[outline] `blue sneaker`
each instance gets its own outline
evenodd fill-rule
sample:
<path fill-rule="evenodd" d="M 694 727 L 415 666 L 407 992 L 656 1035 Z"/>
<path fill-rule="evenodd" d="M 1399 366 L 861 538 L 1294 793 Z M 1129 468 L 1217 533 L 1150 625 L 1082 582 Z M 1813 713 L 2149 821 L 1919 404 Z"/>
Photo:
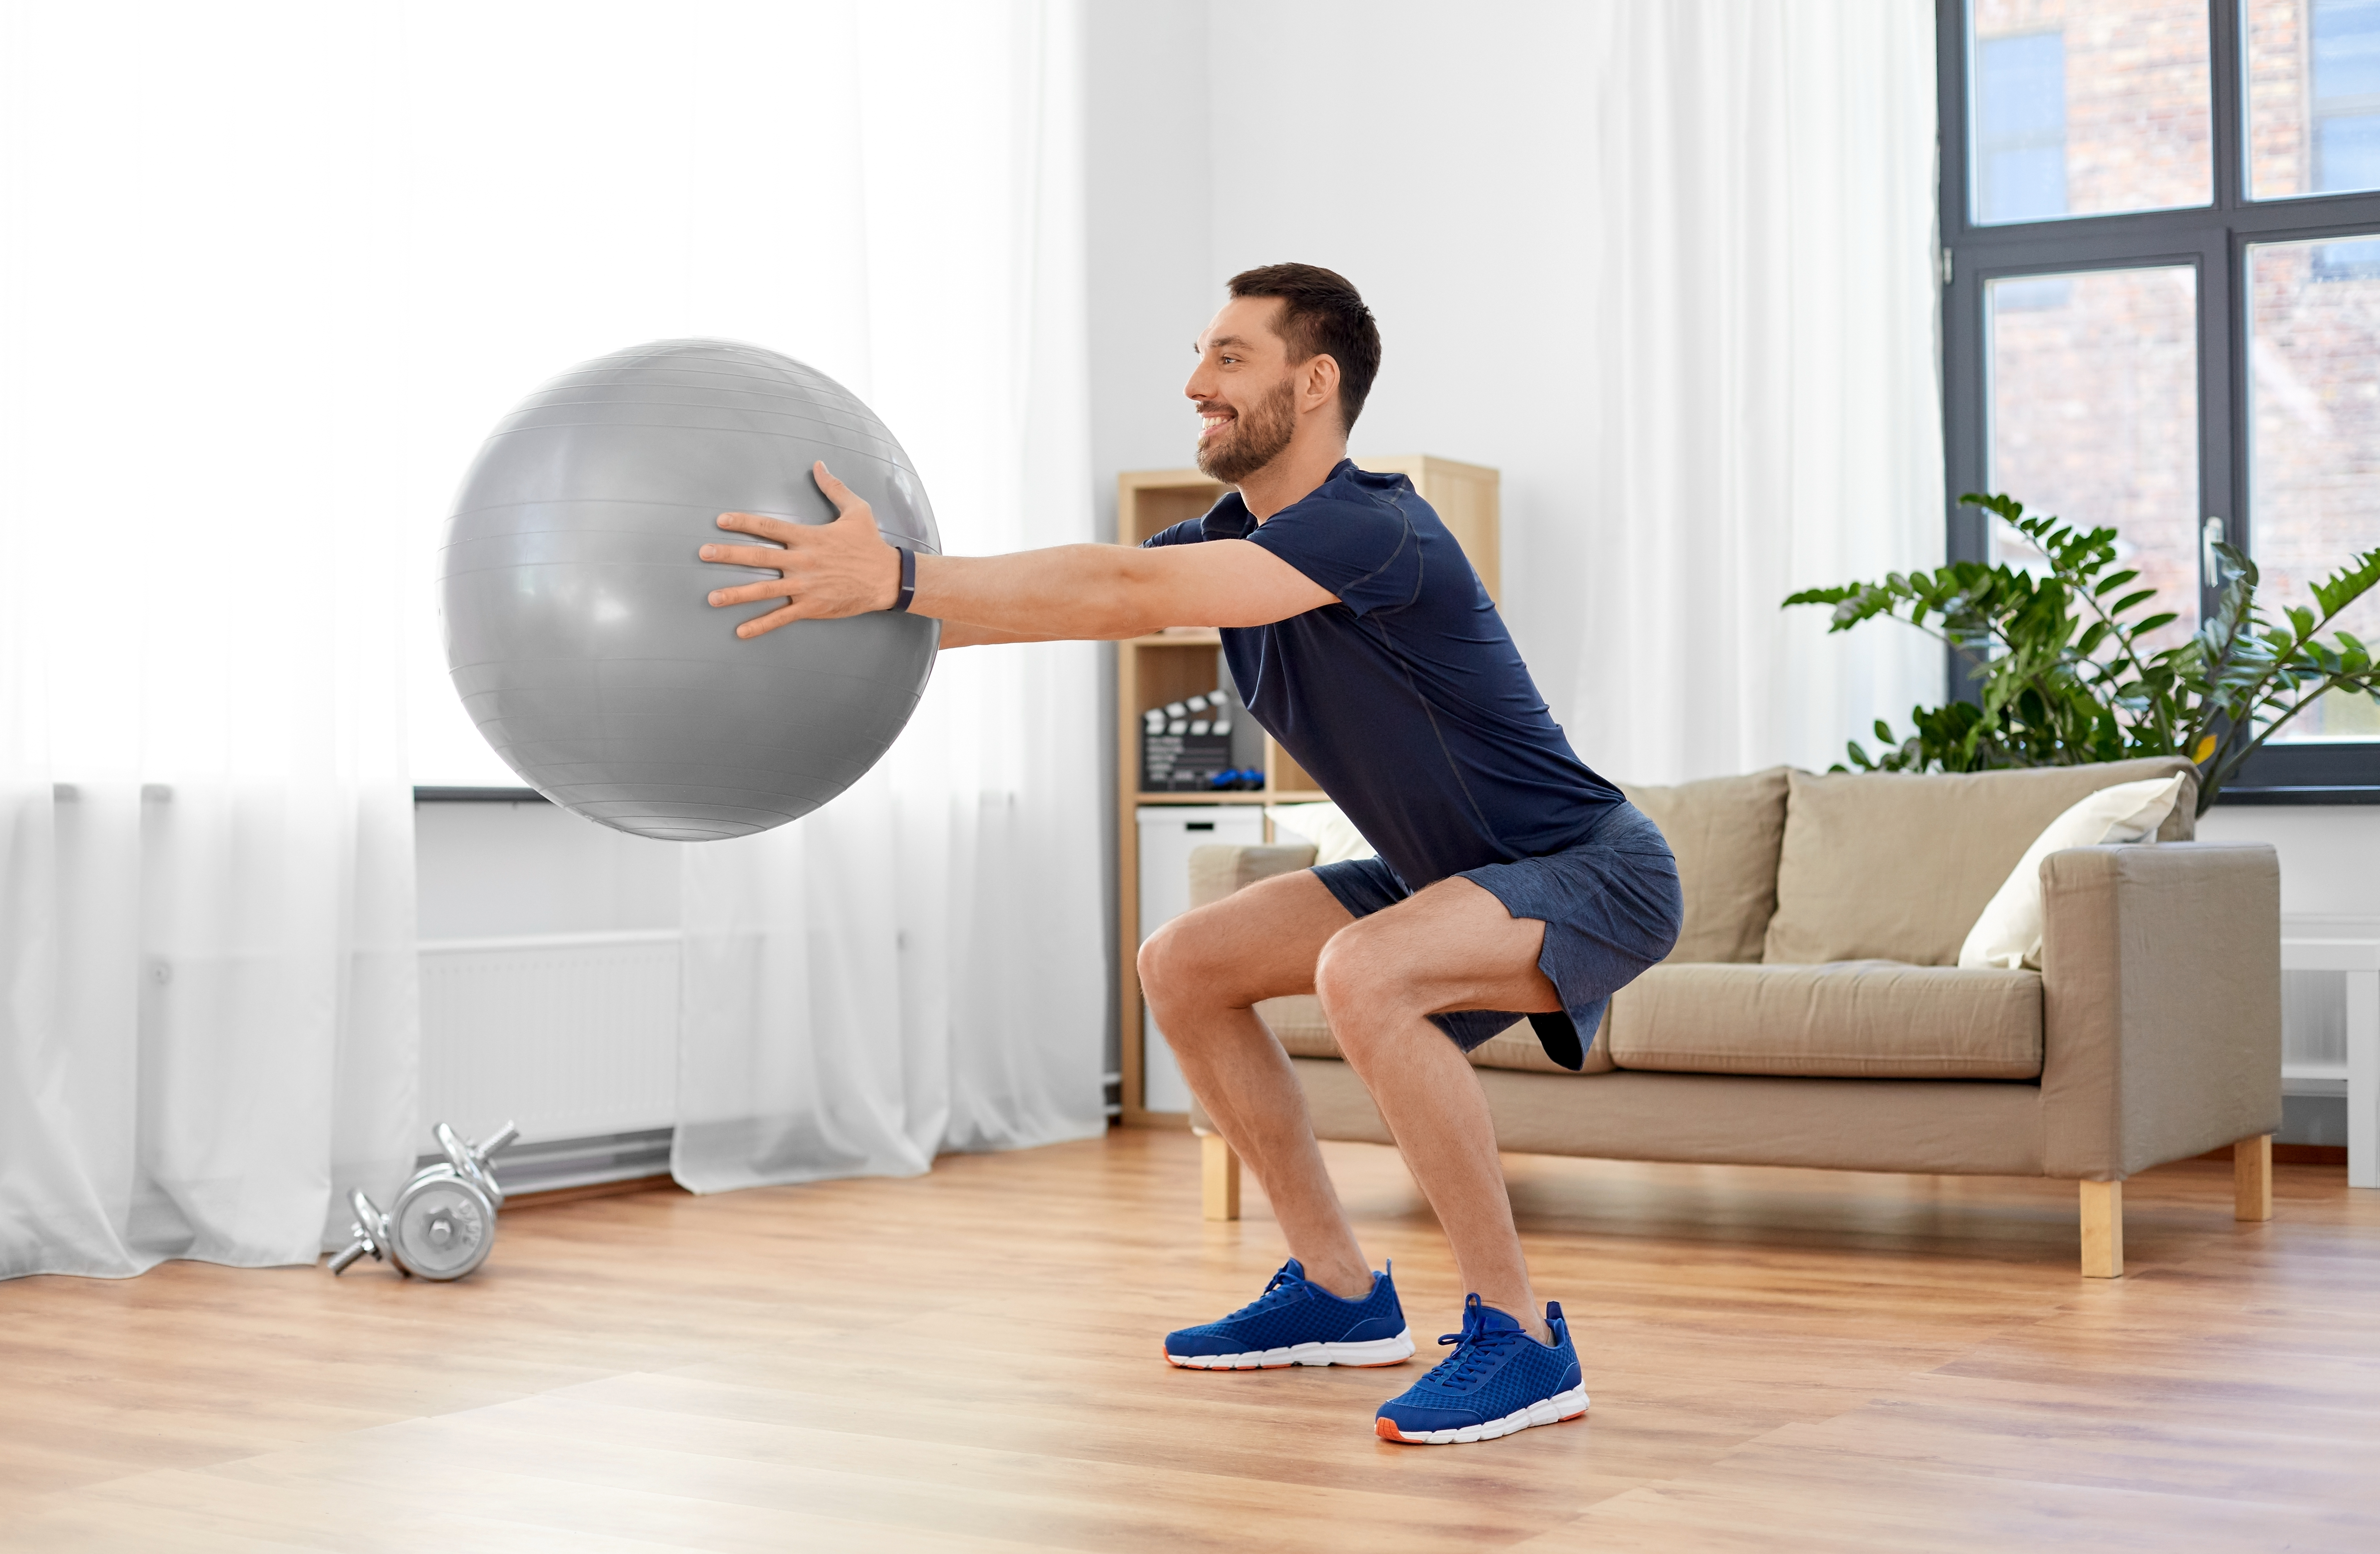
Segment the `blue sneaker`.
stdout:
<path fill-rule="evenodd" d="M 1385 1440 L 1429 1444 L 1469 1443 L 1584 1415 L 1589 1405 L 1572 1341 L 1558 1303 L 1548 1303 L 1546 1317 L 1556 1340 L 1551 1346 L 1537 1342 L 1509 1315 L 1483 1305 L 1475 1293 L 1467 1296 L 1461 1333 L 1442 1336 L 1439 1342 L 1456 1346 L 1449 1355 L 1404 1393 L 1379 1407 L 1375 1432 Z"/>
<path fill-rule="evenodd" d="M 1167 1334 L 1164 1348 L 1168 1361 L 1178 1367 L 1210 1369 L 1282 1368 L 1293 1365 L 1376 1366 L 1401 1364 L 1415 1353 L 1390 1272 L 1374 1272 L 1371 1293 L 1360 1301 L 1344 1300 L 1305 1279 L 1300 1263 L 1293 1257 L 1274 1274 L 1259 1298 L 1221 1319 Z"/>

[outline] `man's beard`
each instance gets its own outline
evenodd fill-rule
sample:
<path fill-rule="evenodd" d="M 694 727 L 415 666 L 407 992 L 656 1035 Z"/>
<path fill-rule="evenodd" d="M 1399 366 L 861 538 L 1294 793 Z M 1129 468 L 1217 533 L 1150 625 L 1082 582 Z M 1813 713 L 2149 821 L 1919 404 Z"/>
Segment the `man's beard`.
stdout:
<path fill-rule="evenodd" d="M 1198 442 L 1196 457 L 1199 471 L 1220 483 L 1236 485 L 1266 467 L 1290 445 L 1295 428 L 1293 385 L 1285 380 L 1247 411 L 1227 421 L 1220 434 L 1210 434 Z"/>

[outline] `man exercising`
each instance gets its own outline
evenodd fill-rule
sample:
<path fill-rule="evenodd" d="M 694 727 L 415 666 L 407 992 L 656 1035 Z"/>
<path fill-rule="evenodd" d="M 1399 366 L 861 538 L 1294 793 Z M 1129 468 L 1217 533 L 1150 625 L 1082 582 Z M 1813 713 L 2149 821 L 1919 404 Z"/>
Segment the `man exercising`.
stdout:
<path fill-rule="evenodd" d="M 1525 1014 L 1554 1060 L 1577 1069 L 1610 994 L 1670 952 L 1683 909 L 1674 862 L 1658 830 L 1572 751 L 1458 543 L 1404 478 L 1360 471 L 1344 452 L 1381 358 L 1375 320 L 1353 286 L 1330 270 L 1281 263 L 1243 273 L 1196 345 L 1199 361 L 1184 390 L 1201 417 L 1196 463 L 1230 490 L 1203 518 L 1171 528 L 1137 549 L 1086 543 L 992 557 L 912 556 L 881 540 L 868 507 L 820 465 L 815 476 L 841 517 L 821 527 L 728 513 L 718 523 L 772 545 L 706 544 L 701 559 L 782 574 L 710 593 L 712 606 L 782 601 L 736 627 L 747 638 L 791 621 L 905 608 L 942 620 L 942 647 L 1071 638 L 1125 639 L 1173 625 L 1214 625 L 1248 711 L 1341 807 L 1379 854 L 1268 880 L 1162 926 L 1140 950 L 1144 991 L 1207 1115 L 1260 1180 L 1293 1256 L 1255 1302 L 1219 1320 L 1166 1336 L 1168 1360 L 1194 1368 L 1401 1364 L 1414 1350 L 1390 1274 L 1371 1270 L 1327 1174 L 1292 1062 L 1252 1008 L 1271 996 L 1314 992 L 1443 1227 L 1470 1294 L 1452 1354 L 1378 1412 L 1375 1431 L 1387 1439 L 1439 1443 L 1489 1439 L 1583 1414 L 1588 1403 L 1572 1340 L 1558 1304 L 1537 1305 L 1510 1208 L 1488 1104 L 1464 1054 Z"/>

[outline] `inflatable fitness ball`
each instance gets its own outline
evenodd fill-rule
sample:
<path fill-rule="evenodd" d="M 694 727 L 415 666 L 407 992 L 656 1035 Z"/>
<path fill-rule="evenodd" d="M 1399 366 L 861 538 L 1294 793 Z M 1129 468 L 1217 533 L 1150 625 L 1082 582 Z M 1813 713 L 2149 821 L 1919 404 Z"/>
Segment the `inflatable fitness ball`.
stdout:
<path fill-rule="evenodd" d="M 721 340 L 648 344 L 580 365 L 539 389 L 492 432 L 466 478 L 445 535 L 439 573 L 445 643 L 452 678 L 480 732 L 525 783 L 578 815 L 639 836 L 690 841 L 742 836 L 790 821 L 830 801 L 867 771 L 900 734 L 928 682 L 940 639 L 938 621 L 900 612 L 794 623 L 753 640 L 737 639 L 735 626 L 762 610 L 713 609 L 709 590 L 775 575 L 698 561 L 698 546 L 722 538 L 715 518 L 731 509 L 816 524 L 837 516 L 810 473 L 819 459 L 869 504 L 887 540 L 939 554 L 939 534 L 927 496 L 903 448 L 873 413 L 840 384 L 799 362 L 758 347 Z"/>

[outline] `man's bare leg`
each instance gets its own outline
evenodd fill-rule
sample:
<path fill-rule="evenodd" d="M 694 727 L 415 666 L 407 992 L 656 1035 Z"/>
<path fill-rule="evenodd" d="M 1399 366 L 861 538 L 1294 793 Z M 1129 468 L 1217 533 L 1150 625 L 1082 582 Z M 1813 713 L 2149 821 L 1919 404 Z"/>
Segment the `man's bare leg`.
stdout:
<path fill-rule="evenodd" d="M 1265 880 L 1167 923 L 1142 946 L 1138 964 L 1144 993 L 1189 1083 L 1214 1125 L 1260 1181 L 1293 1256 L 1301 1260 L 1308 1279 L 1342 1298 L 1359 1299 L 1371 1290 L 1370 1270 L 1321 1159 L 1303 1093 L 1287 1055 L 1251 1008 L 1262 999 L 1313 991 L 1316 967 L 1324 947 L 1354 920 L 1312 873 L 1301 870 Z"/>
<path fill-rule="evenodd" d="M 1448 1236 L 1466 1288 L 1518 1321 L 1540 1342 L 1552 1342 L 1520 1247 L 1487 1102 L 1475 1071 L 1446 1034 L 1424 1017 L 1430 1013 L 1480 1008 L 1539 1014 L 1561 1008 L 1557 991 L 1537 966 L 1545 924 L 1511 917 L 1492 892 L 1455 876 L 1346 928 L 1328 941 L 1316 971 L 1317 987 L 1342 1051 L 1362 1078 Z"/>

